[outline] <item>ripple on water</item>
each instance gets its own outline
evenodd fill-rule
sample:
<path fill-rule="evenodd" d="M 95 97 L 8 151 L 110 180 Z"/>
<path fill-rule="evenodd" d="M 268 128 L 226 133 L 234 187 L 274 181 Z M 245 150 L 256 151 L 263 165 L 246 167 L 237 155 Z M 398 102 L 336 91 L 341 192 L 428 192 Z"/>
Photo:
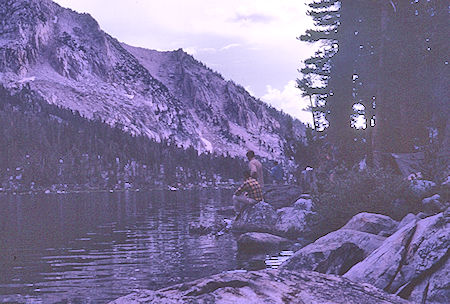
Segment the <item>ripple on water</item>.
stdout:
<path fill-rule="evenodd" d="M 188 235 L 188 223 L 207 217 L 214 217 L 218 209 L 229 203 L 229 197 L 217 195 L 213 199 L 179 191 L 175 193 L 145 193 L 131 194 L 126 197 L 122 194 L 91 194 L 63 195 L 56 197 L 21 197 L 20 205 L 16 200 L 0 201 L 0 208 L 9 212 L 0 214 L 0 223 L 4 223 L 9 252 L 19 258 L 13 261 L 0 258 L 0 302 L 27 303 L 104 303 L 139 289 L 155 289 L 236 268 L 236 243 L 233 237 L 226 235 L 218 237 Z"/>
<path fill-rule="evenodd" d="M 294 254 L 294 252 L 289 250 L 284 250 L 279 253 L 279 254 L 271 256 L 272 255 L 267 255 L 266 258 L 265 263 L 268 268 L 276 269 L 290 257 Z"/>

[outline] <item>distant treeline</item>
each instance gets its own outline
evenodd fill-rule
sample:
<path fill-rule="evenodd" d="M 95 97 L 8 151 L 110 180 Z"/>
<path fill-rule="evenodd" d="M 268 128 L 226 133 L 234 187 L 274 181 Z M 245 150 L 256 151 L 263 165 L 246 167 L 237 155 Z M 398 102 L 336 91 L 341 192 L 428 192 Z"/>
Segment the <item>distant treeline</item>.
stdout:
<path fill-rule="evenodd" d="M 92 188 L 99 189 L 145 188 L 157 185 L 196 184 L 203 182 L 215 182 L 231 179 L 240 180 L 242 173 L 242 169 L 245 165 L 242 159 L 206 153 L 199 155 L 193 147 L 183 149 L 168 141 L 157 142 L 145 136 L 134 136 L 122 130 L 117 126 L 111 126 L 100 120 L 90 120 L 71 110 L 48 104 L 26 85 L 13 94 L 7 89 L 0 85 L 0 186 L 2 190 L 21 191 L 51 187 L 55 190 Z"/>

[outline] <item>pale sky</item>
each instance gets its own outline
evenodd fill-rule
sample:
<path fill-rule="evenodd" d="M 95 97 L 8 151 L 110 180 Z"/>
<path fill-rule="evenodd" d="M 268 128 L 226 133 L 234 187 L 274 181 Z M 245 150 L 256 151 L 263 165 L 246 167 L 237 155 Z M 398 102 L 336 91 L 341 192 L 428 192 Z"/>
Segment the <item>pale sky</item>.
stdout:
<path fill-rule="evenodd" d="M 247 89 L 252 95 L 305 122 L 311 122 L 311 112 L 301 111 L 310 102 L 301 96 L 301 91 L 295 88 L 295 80 L 301 76 L 298 71 L 303 61 L 314 53 L 314 47 L 296 39 L 307 29 L 312 27 L 312 19 L 306 15 L 306 0 L 123 0 L 54 0 L 62 6 L 70 8 L 76 11 L 89 13 L 98 21 L 102 29 L 122 42 L 135 46 L 160 50 L 173 50 L 182 48 L 212 69 L 223 75 L 225 79 L 234 81 Z"/>

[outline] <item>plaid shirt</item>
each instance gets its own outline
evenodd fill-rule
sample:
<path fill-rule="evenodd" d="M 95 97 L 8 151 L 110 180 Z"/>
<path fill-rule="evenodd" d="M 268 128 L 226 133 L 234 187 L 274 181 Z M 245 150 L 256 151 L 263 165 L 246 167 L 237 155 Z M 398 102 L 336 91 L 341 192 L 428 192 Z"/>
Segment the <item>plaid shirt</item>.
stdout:
<path fill-rule="evenodd" d="M 261 187 L 257 181 L 257 180 L 251 177 L 246 179 L 242 185 L 238 188 L 234 194 L 235 195 L 241 195 L 242 193 L 246 193 L 248 197 L 253 199 L 258 202 L 263 200 L 263 196 Z"/>

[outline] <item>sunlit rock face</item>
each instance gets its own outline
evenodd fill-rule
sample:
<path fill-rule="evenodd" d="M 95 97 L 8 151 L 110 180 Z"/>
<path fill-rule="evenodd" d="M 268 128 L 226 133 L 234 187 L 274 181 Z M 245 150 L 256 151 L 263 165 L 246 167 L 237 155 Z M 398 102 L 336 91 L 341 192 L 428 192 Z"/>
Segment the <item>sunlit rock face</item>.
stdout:
<path fill-rule="evenodd" d="M 382 244 L 386 237 L 379 236 L 365 232 L 358 231 L 347 229 L 339 229 L 320 238 L 313 243 L 306 246 L 297 251 L 294 255 L 281 266 L 282 269 L 295 270 L 312 270 L 324 273 L 338 274 L 342 275 L 357 263 L 361 261 Z"/>
<path fill-rule="evenodd" d="M 351 268 L 344 276 L 356 282 L 368 283 L 392 293 L 394 293 L 418 303 L 449 303 L 450 295 L 449 282 L 448 278 L 450 270 L 448 260 L 450 244 L 450 208 L 443 212 L 423 219 L 414 218 L 388 238 L 365 259 Z"/>
<path fill-rule="evenodd" d="M 261 157 L 276 158 L 283 154 L 285 149 L 304 137 L 304 126 L 298 121 L 277 111 L 251 96 L 240 86 L 228 81 L 182 50 L 162 52 L 137 48 L 121 43 L 100 29 L 99 25 L 89 14 L 80 14 L 63 8 L 49 0 L 0 0 L 0 84 L 12 91 L 24 89 L 36 92 L 48 102 L 78 111 L 84 116 L 103 120 L 112 125 L 117 125 L 133 134 L 143 134 L 158 141 L 164 139 L 185 147 L 192 146 L 200 152 L 208 151 L 243 156 L 247 149 L 253 149 Z"/>

